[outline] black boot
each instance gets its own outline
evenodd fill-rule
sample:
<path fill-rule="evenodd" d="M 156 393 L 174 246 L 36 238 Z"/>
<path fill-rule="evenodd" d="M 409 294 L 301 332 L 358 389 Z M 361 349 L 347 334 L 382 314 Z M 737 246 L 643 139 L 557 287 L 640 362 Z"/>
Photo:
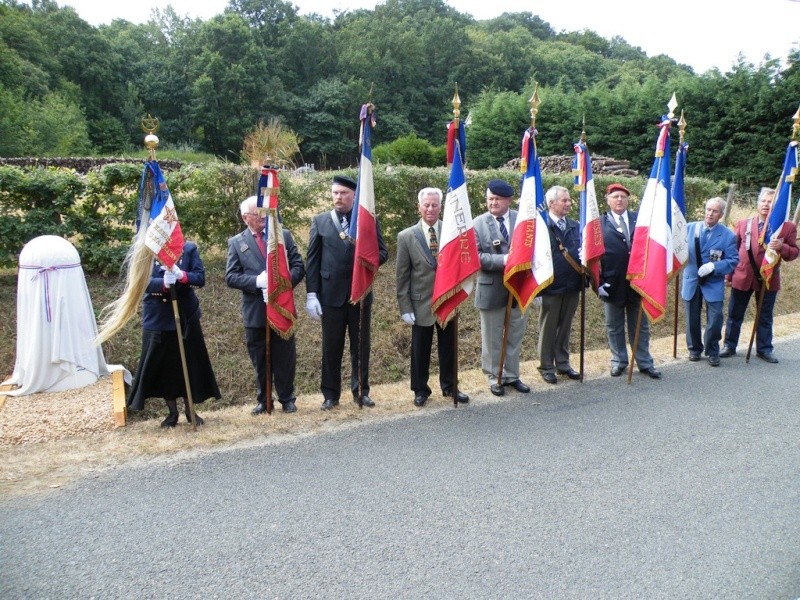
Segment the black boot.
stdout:
<path fill-rule="evenodd" d="M 185 408 L 185 412 L 187 420 L 190 424 L 192 421 L 191 412 L 189 404 L 188 399 L 184 399 Z M 204 419 L 201 418 L 200 415 L 195 412 L 196 417 L 198 426 L 204 424 Z"/>
<path fill-rule="evenodd" d="M 176 426 L 178 421 L 179 415 L 177 408 L 176 400 L 165 400 L 169 413 L 167 417 L 161 424 L 161 428 L 172 428 Z"/>

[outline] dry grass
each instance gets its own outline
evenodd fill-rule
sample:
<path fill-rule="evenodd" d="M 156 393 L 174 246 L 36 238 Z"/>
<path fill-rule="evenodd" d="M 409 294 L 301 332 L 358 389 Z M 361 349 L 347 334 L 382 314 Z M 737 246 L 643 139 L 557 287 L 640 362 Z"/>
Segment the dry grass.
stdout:
<path fill-rule="evenodd" d="M 198 406 L 208 424 L 195 433 L 184 422 L 172 432 L 158 428 L 164 409 L 161 401 L 151 401 L 148 409 L 132 417 L 127 428 L 110 430 L 111 423 L 102 420 L 101 426 L 84 427 L 88 400 L 59 404 L 48 394 L 8 400 L 6 407 L 0 410 L 0 496 L 23 494 L 58 485 L 113 465 L 157 457 L 172 457 L 250 444 L 272 443 L 377 419 L 405 417 L 452 409 L 451 403 L 435 395 L 423 410 L 414 408 L 408 384 L 410 329 L 400 321 L 395 302 L 393 255 L 381 271 L 375 286 L 376 300 L 373 313 L 372 395 L 379 406 L 361 411 L 352 403 L 343 401 L 338 410 L 325 413 L 319 410 L 320 326 L 306 317 L 303 311 L 305 286 L 300 286 L 295 297 L 301 314 L 298 325 L 298 412 L 288 416 L 278 411 L 271 417 L 254 418 L 248 413 L 255 401 L 253 375 L 245 349 L 239 310 L 239 293 L 224 285 L 224 255 L 208 251 L 205 256 L 208 285 L 200 292 L 205 338 L 224 399 Z M 477 311 L 467 302 L 458 321 L 462 389 L 473 396 L 473 404 L 503 402 L 514 395 L 499 399 L 488 394 L 480 366 L 480 336 Z M 16 271 L 0 271 L 0 373 L 7 375 L 12 372 L 15 346 Z M 590 293 L 586 301 L 586 375 L 589 380 L 608 375 L 608 358 L 601 303 Z M 797 274 L 800 260 L 783 266 L 783 291 L 777 296 L 775 336 L 786 335 L 799 330 L 794 299 L 800 290 Z M 554 388 L 541 382 L 536 369 L 537 321 L 532 317 L 523 346 L 522 378 L 533 386 L 532 402 L 543 402 Z M 139 322 L 130 324 L 105 347 L 108 363 L 121 363 L 134 372 L 140 349 Z M 48 423 L 54 431 L 68 431 L 68 435 L 52 434 L 45 443 L 17 428 L 13 433 L 2 425 L 25 414 L 34 420 L 40 419 L 41 411 L 54 409 L 61 412 L 60 423 Z M 672 362 L 672 295 L 667 318 L 653 326 L 651 349 L 658 365 Z M 91 276 L 88 280 L 95 311 L 119 294 L 117 282 Z M 681 310 L 679 327 L 678 360 L 686 356 Z M 106 410 L 110 420 L 110 390 L 97 407 L 93 414 Z M 578 320 L 572 338 L 572 352 L 578 353 Z M 431 382 L 438 369 L 434 352 Z M 31 427 L 42 430 L 41 422 Z M 746 216 L 753 208 L 740 211 Z"/>

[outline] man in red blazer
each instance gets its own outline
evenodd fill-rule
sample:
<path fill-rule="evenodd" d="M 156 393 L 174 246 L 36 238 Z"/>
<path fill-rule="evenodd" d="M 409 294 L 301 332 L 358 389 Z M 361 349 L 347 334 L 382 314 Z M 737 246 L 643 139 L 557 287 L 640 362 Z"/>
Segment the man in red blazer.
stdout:
<path fill-rule="evenodd" d="M 757 214 L 753 217 L 741 220 L 737 223 L 735 231 L 739 255 L 739 262 L 730 279 L 731 293 L 729 301 L 724 348 L 720 353 L 720 357 L 730 357 L 735 355 L 741 327 L 751 296 L 761 289 L 760 269 L 766 249 L 757 242 L 770 211 L 776 190 L 769 188 L 762 188 L 757 203 Z M 772 275 L 769 289 L 765 291 L 759 320 L 756 333 L 757 356 L 769 363 L 778 363 L 778 359 L 774 356 L 772 340 L 773 311 L 777 293 L 780 288 L 780 264 Z M 785 222 L 782 227 L 783 237 L 770 242 L 769 247 L 780 255 L 783 261 L 790 261 L 796 259 L 800 253 L 797 243 L 797 228 L 792 222 Z"/>

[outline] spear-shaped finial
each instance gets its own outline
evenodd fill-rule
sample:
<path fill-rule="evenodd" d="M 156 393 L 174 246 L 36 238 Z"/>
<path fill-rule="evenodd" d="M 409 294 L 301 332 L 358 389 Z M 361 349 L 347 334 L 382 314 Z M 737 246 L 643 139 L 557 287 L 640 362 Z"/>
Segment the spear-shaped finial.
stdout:
<path fill-rule="evenodd" d="M 541 102 L 538 92 L 538 83 L 535 83 L 535 88 L 533 93 L 529 101 L 530 106 L 531 126 L 530 128 L 532 132 L 535 129 L 536 119 L 538 111 L 538 108 Z"/>
<path fill-rule="evenodd" d="M 587 136 L 585 126 L 585 114 L 583 114 L 582 121 L 582 129 L 580 139 L 581 142 L 585 144 L 587 140 Z"/>
<path fill-rule="evenodd" d="M 148 150 L 149 156 L 149 160 L 155 160 L 155 152 L 160 140 L 155 134 L 160 124 L 158 119 L 153 117 L 149 113 L 140 120 L 141 127 L 147 134 L 144 139 L 144 144 Z"/>
<path fill-rule="evenodd" d="M 675 92 L 673 92 L 672 96 L 667 106 L 668 106 L 669 110 L 668 117 L 671 121 L 674 117 L 674 112 L 678 105 Z"/>
<path fill-rule="evenodd" d="M 797 141 L 798 137 L 798 131 L 800 131 L 800 106 L 793 117 L 792 140 Z"/>
<path fill-rule="evenodd" d="M 684 140 L 686 125 L 687 127 L 687 122 L 684 116 L 684 112 L 682 109 L 680 118 L 678 122 L 679 132 L 679 144 L 683 144 Z"/>
<path fill-rule="evenodd" d="M 454 95 L 452 101 L 454 120 L 457 124 L 460 116 L 460 109 L 461 103 L 460 98 L 458 92 L 458 85 L 456 81 L 455 86 L 455 90 Z"/>

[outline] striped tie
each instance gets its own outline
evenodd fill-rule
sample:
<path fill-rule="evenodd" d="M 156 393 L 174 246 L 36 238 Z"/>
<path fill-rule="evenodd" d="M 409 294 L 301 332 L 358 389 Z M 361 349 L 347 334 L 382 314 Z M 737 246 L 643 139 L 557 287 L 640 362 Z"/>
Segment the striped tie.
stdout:
<path fill-rule="evenodd" d="M 429 246 L 431 254 L 436 263 L 438 256 L 438 242 L 435 229 L 433 226 L 430 226 L 428 231 L 429 233 Z"/>

